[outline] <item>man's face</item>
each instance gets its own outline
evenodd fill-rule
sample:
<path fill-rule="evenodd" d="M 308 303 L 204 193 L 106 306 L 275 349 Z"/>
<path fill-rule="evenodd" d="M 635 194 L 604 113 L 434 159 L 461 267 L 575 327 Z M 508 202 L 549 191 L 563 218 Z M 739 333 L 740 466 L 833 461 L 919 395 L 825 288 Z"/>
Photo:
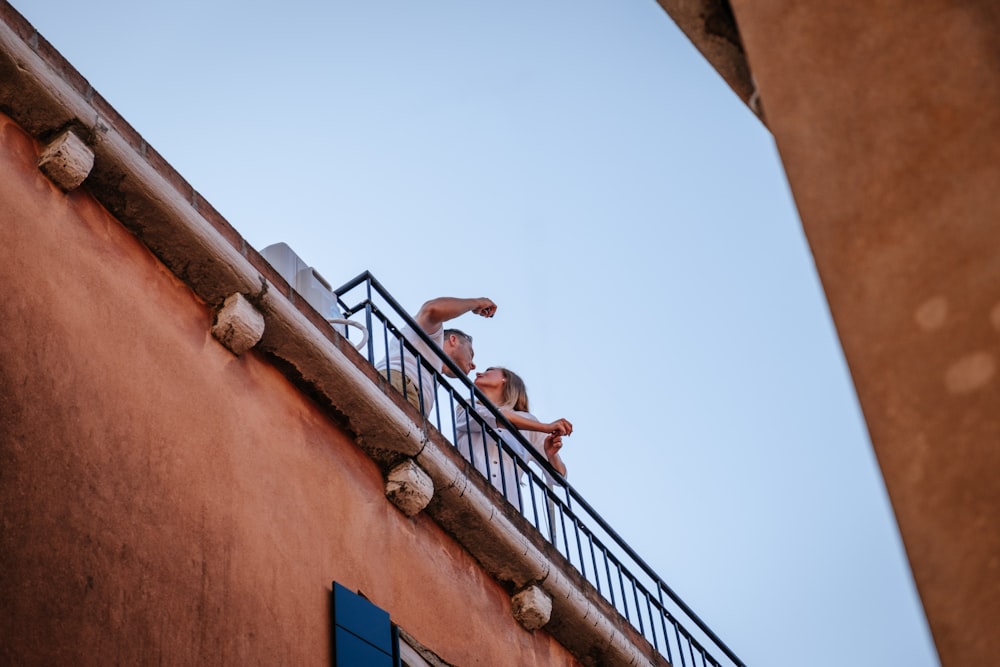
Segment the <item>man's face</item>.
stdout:
<path fill-rule="evenodd" d="M 459 336 L 452 335 L 446 343 L 445 351 L 451 359 L 466 375 L 476 367 L 473 362 L 474 354 L 474 350 L 471 342 Z M 445 367 L 445 374 L 450 376 L 453 374 Z"/>

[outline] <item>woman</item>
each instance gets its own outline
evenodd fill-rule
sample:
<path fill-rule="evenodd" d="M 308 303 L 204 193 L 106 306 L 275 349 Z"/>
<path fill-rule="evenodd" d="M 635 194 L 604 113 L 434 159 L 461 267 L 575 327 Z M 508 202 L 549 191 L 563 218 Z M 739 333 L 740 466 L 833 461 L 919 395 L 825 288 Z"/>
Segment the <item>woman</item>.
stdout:
<path fill-rule="evenodd" d="M 524 382 L 518 375 L 505 368 L 492 367 L 477 374 L 474 383 L 481 392 L 539 453 L 544 456 L 559 474 L 565 476 L 567 469 L 559 453 L 562 446 L 562 436 L 572 434 L 572 424 L 563 418 L 547 423 L 541 422 L 529 412 L 528 399 Z M 520 506 L 518 489 L 521 476 L 509 454 L 501 451 L 496 439 L 461 406 L 457 412 L 457 447 L 515 506 Z M 530 459 L 520 442 L 508 431 L 497 425 L 496 420 L 486 406 L 478 405 L 476 412 L 483 422 L 496 431 L 512 451 L 526 461 Z M 546 470 L 546 481 L 552 482 Z"/>

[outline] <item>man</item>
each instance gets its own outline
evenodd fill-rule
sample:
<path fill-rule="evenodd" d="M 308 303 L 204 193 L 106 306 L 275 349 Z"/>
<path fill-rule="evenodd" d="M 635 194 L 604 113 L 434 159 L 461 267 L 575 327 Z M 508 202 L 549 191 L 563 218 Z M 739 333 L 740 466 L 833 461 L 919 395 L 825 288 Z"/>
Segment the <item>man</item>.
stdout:
<path fill-rule="evenodd" d="M 390 355 L 376 366 L 397 390 L 403 393 L 409 402 L 426 415 L 434 404 L 437 385 L 435 377 L 428 367 L 454 378 L 454 373 L 448 368 L 438 354 L 429 347 L 411 327 L 405 327 L 402 332 L 404 338 L 416 349 L 420 359 L 400 342 L 390 343 Z M 416 323 L 465 375 L 475 368 L 472 337 L 457 329 L 445 329 L 442 324 L 470 312 L 490 319 L 496 311 L 497 305 L 489 298 L 466 298 L 441 297 L 425 302 L 414 318 Z"/>

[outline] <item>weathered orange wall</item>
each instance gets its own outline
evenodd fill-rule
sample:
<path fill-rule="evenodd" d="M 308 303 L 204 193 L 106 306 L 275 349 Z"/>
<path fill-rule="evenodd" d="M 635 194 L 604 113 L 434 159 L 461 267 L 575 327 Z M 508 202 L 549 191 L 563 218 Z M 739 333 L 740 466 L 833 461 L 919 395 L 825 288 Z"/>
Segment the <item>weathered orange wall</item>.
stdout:
<path fill-rule="evenodd" d="M 254 352 L 237 359 L 210 336 L 213 313 L 82 190 L 64 195 L 34 167 L 39 147 L 5 117 L 0 117 L 0 396 L 0 557 L 0 662 L 7 664 L 330 664 L 330 581 L 361 591 L 417 639 L 451 663 L 461 665 L 576 665 L 545 632 L 527 633 L 512 620 L 508 595 L 426 516 L 408 520 L 384 498 L 382 474 L 351 440 Z"/>
<path fill-rule="evenodd" d="M 1000 654 L 1000 306 L 1000 20 L 1000 5 L 992 0 L 906 2 L 902 0 L 844 3 L 733 0 L 732 4 L 767 119 L 783 161 L 855 384 L 942 663 L 950 667 L 996 665 Z"/>

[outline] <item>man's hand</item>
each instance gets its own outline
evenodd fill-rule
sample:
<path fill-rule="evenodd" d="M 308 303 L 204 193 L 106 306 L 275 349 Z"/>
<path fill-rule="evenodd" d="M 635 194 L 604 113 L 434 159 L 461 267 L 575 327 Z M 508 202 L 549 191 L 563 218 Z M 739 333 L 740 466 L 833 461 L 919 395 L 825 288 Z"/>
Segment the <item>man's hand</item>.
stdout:
<path fill-rule="evenodd" d="M 495 314 L 497 307 L 493 301 L 484 297 L 479 299 L 478 298 L 478 303 L 472 310 L 473 313 L 484 317 L 491 318 Z"/>

